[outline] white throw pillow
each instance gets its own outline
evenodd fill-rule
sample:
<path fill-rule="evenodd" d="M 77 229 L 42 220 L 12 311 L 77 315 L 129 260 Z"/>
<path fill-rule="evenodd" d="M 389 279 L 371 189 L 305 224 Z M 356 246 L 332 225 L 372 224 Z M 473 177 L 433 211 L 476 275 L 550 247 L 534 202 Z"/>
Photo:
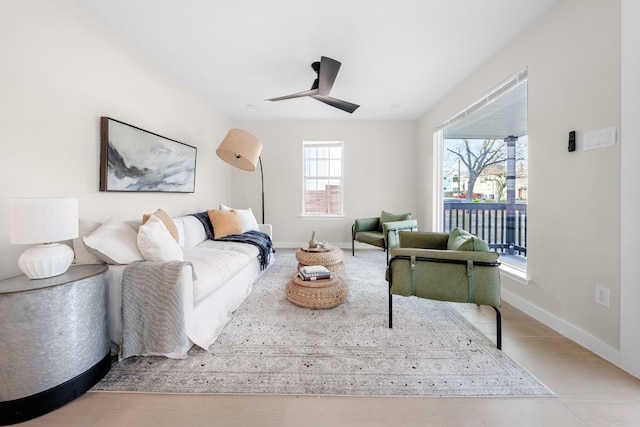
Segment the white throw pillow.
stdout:
<path fill-rule="evenodd" d="M 171 261 L 178 260 L 182 261 L 184 258 L 183 253 L 179 245 L 161 219 L 155 215 L 151 215 L 147 221 L 139 227 L 137 238 L 138 249 L 146 261 Z"/>
<path fill-rule="evenodd" d="M 247 209 L 234 209 L 238 218 L 243 233 L 250 230 L 259 231 L 259 227 L 256 219 L 250 207 Z"/>
<path fill-rule="evenodd" d="M 239 209 L 231 208 L 223 204 L 220 204 L 220 210 L 225 211 L 232 211 L 236 212 L 236 215 L 243 233 L 250 230 L 259 231 L 259 226 L 251 208 L 245 209 Z"/>
<path fill-rule="evenodd" d="M 94 232 L 102 224 L 99 222 L 86 220 L 84 219 L 79 219 L 79 236 L 73 239 L 73 246 L 75 257 L 74 264 L 78 265 L 87 264 L 100 264 L 104 263 L 102 260 L 90 253 L 88 249 L 83 242 L 83 238 Z"/>
<path fill-rule="evenodd" d="M 88 236 L 84 237 L 83 241 L 89 252 L 95 256 L 108 264 L 126 264 L 143 259 L 137 245 L 137 233 L 133 228 L 123 221 L 115 218 L 110 218 Z"/>
<path fill-rule="evenodd" d="M 181 237 L 181 247 L 193 247 L 208 239 L 203 225 L 198 218 L 192 215 L 188 215 L 177 218 L 182 222 L 183 230 L 183 234 Z M 176 219 L 173 221 L 177 223 Z"/>

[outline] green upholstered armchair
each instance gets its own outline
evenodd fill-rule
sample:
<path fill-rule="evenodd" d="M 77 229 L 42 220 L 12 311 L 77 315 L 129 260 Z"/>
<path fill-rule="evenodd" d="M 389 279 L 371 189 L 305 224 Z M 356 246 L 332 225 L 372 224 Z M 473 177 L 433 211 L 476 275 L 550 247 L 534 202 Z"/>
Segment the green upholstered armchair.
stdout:
<path fill-rule="evenodd" d="M 413 295 L 422 298 L 444 301 L 468 303 L 491 306 L 496 310 L 497 336 L 497 347 L 501 350 L 501 292 L 498 253 L 489 250 L 488 245 L 480 239 L 463 230 L 455 228 L 451 233 L 427 232 L 399 232 L 399 247 L 391 249 L 391 259 L 388 264 L 386 278 L 389 283 L 389 328 L 392 327 L 392 295 L 409 296 Z"/>
<path fill-rule="evenodd" d="M 352 227 L 352 255 L 355 256 L 355 241 L 368 244 L 382 248 L 387 252 L 387 263 L 389 259 L 389 254 L 388 249 L 398 246 L 398 233 L 401 231 L 417 231 L 418 227 L 416 220 L 412 220 L 410 213 L 396 215 L 383 211 L 380 217 L 356 219 Z"/>

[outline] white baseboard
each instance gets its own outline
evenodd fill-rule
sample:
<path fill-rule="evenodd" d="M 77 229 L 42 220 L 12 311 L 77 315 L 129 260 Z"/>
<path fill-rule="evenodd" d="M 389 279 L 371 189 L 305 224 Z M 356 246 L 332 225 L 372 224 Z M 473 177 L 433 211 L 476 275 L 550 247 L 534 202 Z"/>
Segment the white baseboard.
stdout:
<path fill-rule="evenodd" d="M 551 328 L 608 361 L 615 365 L 624 369 L 620 365 L 620 352 L 616 349 L 591 335 L 560 318 L 534 305 L 503 288 L 502 293 L 503 300 L 540 322 Z"/>

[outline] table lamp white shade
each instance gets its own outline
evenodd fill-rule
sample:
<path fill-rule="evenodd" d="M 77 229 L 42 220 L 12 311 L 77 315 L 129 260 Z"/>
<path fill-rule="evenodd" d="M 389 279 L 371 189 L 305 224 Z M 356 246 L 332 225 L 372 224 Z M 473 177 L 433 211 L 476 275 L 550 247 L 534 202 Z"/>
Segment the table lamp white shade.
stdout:
<path fill-rule="evenodd" d="M 78 203 L 76 198 L 16 198 L 10 200 L 10 243 L 15 244 L 38 244 L 28 249 L 20 256 L 18 263 L 20 268 L 26 276 L 32 279 L 38 279 L 56 276 L 65 273 L 73 260 L 74 252 L 68 245 L 55 243 L 78 237 Z"/>
<path fill-rule="evenodd" d="M 243 170 L 251 171 L 255 171 L 262 149 L 262 145 L 256 137 L 249 133 L 240 129 L 232 128 L 227 134 L 219 146 L 216 150 L 217 155 L 226 162 L 234 166 Z"/>

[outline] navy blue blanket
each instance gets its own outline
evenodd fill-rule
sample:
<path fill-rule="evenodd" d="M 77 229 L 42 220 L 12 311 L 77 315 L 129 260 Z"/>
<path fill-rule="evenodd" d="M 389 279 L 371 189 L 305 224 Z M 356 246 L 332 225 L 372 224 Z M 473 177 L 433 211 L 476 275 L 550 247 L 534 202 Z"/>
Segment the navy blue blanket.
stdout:
<path fill-rule="evenodd" d="M 193 216 L 197 218 L 202 224 L 205 230 L 207 236 L 209 240 L 214 240 L 214 234 L 212 225 L 207 211 L 202 212 L 190 214 Z"/>
<path fill-rule="evenodd" d="M 272 242 L 270 237 L 268 234 L 257 231 L 250 230 L 241 234 L 229 235 L 215 240 L 224 241 L 230 241 L 251 244 L 257 247 L 261 253 L 259 255 L 261 270 L 266 269 L 269 264 L 272 251 Z"/>

